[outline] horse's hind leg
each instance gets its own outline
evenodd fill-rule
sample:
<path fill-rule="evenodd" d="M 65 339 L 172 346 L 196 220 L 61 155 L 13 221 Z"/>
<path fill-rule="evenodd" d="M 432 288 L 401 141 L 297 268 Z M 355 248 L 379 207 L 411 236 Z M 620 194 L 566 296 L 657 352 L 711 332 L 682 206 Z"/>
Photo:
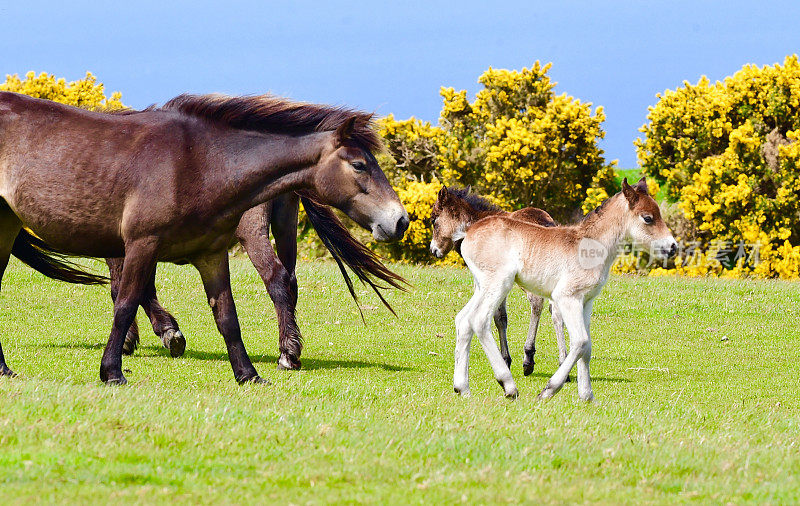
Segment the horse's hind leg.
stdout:
<path fill-rule="evenodd" d="M 523 372 L 525 376 L 530 375 L 534 370 L 535 363 L 534 359 L 535 351 L 535 345 L 539 322 L 544 302 L 542 297 L 526 291 L 526 294 L 530 303 L 531 311 L 529 327 L 527 338 L 524 347 Z"/>
<path fill-rule="evenodd" d="M 185 338 L 179 329 L 177 322 L 172 315 L 161 306 L 157 299 L 154 280 L 148 284 L 145 290 L 142 306 L 151 322 L 154 332 L 162 341 L 163 346 L 169 350 L 172 357 L 179 357 L 184 353 L 186 344 Z M 106 262 L 109 268 L 111 284 L 111 293 L 112 301 L 116 300 L 122 273 L 123 263 L 124 258 L 107 258 Z M 135 317 L 126 335 L 122 353 L 132 355 L 138 346 L 140 339 L 138 326 Z"/>
<path fill-rule="evenodd" d="M 508 299 L 504 299 L 498 308 L 493 317 L 495 325 L 498 330 L 501 355 L 509 367 L 513 361 L 509 350 L 507 339 L 507 328 L 508 320 L 506 304 Z"/>
<path fill-rule="evenodd" d="M 1 286 L 3 274 L 7 266 L 15 239 L 21 227 L 19 219 L 13 214 L 4 201 L 0 198 L 0 286 Z M 12 377 L 16 374 L 7 366 L 1 344 L 0 345 L 0 376 L 8 376 Z"/>
<path fill-rule="evenodd" d="M 297 284 L 294 272 L 297 251 L 296 247 L 297 215 L 299 200 L 295 194 L 281 196 L 273 201 L 250 210 L 242 217 L 236 235 L 262 279 L 275 308 L 278 321 L 280 355 L 278 361 L 278 369 L 289 370 L 300 369 L 301 365 L 302 338 L 295 317 L 295 311 L 297 299 Z M 269 240 L 270 223 L 275 240 L 278 258 L 273 250 Z"/>
<path fill-rule="evenodd" d="M 179 328 L 176 320 L 159 302 L 157 298 L 155 286 L 155 277 L 148 284 L 145 289 L 142 306 L 151 322 L 154 332 L 161 340 L 164 347 L 170 352 L 172 358 L 183 356 L 186 346 L 186 340 Z"/>

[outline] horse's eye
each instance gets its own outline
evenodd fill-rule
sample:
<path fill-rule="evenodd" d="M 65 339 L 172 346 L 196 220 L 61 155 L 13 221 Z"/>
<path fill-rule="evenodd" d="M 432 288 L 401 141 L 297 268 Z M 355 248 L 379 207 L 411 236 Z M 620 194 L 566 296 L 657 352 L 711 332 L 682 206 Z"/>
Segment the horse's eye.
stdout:
<path fill-rule="evenodd" d="M 351 165 L 356 171 L 361 172 L 366 171 L 367 167 L 366 163 L 362 161 L 353 161 L 349 163 L 351 164 Z"/>
<path fill-rule="evenodd" d="M 654 221 L 653 216 L 649 215 L 642 215 L 641 218 L 645 224 L 651 225 L 653 222 Z"/>

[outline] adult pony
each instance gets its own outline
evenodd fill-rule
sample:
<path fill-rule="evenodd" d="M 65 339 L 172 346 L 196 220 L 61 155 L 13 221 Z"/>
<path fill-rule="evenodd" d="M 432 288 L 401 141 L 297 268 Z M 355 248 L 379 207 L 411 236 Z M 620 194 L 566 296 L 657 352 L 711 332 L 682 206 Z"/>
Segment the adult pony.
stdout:
<path fill-rule="evenodd" d="M 28 233 L 19 234 L 24 226 L 53 249 L 72 255 L 108 258 L 124 257 L 111 332 L 100 364 L 100 379 L 106 383 L 126 384 L 122 369 L 122 350 L 126 334 L 145 293 L 153 289 L 157 261 L 193 264 L 199 272 L 218 328 L 225 341 L 235 379 L 239 382 L 262 382 L 245 349 L 230 288 L 228 250 L 242 215 L 257 205 L 290 191 L 309 190 L 323 203 L 336 207 L 371 232 L 377 241 L 401 238 L 410 223 L 406 212 L 371 152 L 382 145 L 371 125 L 371 115 L 346 109 L 294 102 L 271 96 L 243 97 L 180 95 L 160 108 L 124 114 L 94 112 L 3 91 L 0 102 L 0 275 L 17 241 L 30 242 Z M 0 371 L 13 375 L 0 351 Z"/>
<path fill-rule="evenodd" d="M 299 204 L 302 200 L 308 219 L 339 266 L 351 296 L 357 301 L 352 282 L 344 266 L 349 267 L 358 279 L 371 287 L 389 310 L 393 311 L 379 291 L 378 280 L 401 290 L 404 279 L 387 269 L 373 252 L 354 238 L 329 207 L 315 203 L 310 195 L 294 193 L 285 194 L 245 212 L 236 229 L 235 238 L 242 246 L 262 279 L 275 308 L 278 323 L 279 347 L 278 369 L 301 369 L 302 338 L 295 316 L 298 292 L 295 271 L 297 255 L 297 232 Z M 141 304 L 151 322 L 154 332 L 173 357 L 181 356 L 185 352 L 186 341 L 175 318 L 160 304 L 154 290 L 147 292 Z M 122 258 L 105 259 L 109 267 L 113 300 L 116 296 L 122 269 Z M 126 336 L 123 354 L 133 354 L 140 340 L 135 318 Z M 271 230 L 275 243 L 274 251 L 269 239 Z"/>
<path fill-rule="evenodd" d="M 539 208 L 529 207 L 512 212 L 504 211 L 478 195 L 469 192 L 469 188 L 461 189 L 443 186 L 432 208 L 431 221 L 433 231 L 430 249 L 435 256 L 442 258 L 454 248 L 460 253 L 461 242 L 471 225 L 487 216 L 503 216 L 528 222 L 546 227 L 553 227 L 558 225 L 547 212 Z M 523 372 L 526 376 L 531 374 L 534 369 L 535 342 L 540 318 L 544 302 L 543 298 L 529 291 L 525 291 L 531 307 L 531 312 L 528 333 L 524 347 Z M 494 322 L 498 330 L 501 354 L 507 365 L 511 365 L 512 360 L 507 341 L 507 313 L 505 298 L 500 304 L 493 316 Z M 555 329 L 559 355 L 559 364 L 565 360 L 567 353 L 565 341 L 563 319 L 551 302 L 550 307 L 552 319 Z"/>
<path fill-rule="evenodd" d="M 475 223 L 467 230 L 461 246 L 461 253 L 475 280 L 475 294 L 456 317 L 457 340 L 455 349 L 454 390 L 462 395 L 469 392 L 468 370 L 470 342 L 473 334 L 477 335 L 493 369 L 495 377 L 508 397 L 517 397 L 518 391 L 508 366 L 503 360 L 492 337 L 490 326 L 491 317 L 516 282 L 525 289 L 552 300 L 562 315 L 570 336 L 570 349 L 565 361 L 558 368 L 539 395 L 541 399 L 549 398 L 560 390 L 573 366 L 577 363 L 578 398 L 589 401 L 593 399 L 589 373 L 591 346 L 589 328 L 593 302 L 605 284 L 621 243 L 627 238 L 650 247 L 654 257 L 673 256 L 677 251 L 677 244 L 661 216 L 658 205 L 647 192 L 646 182 L 644 177 L 633 187 L 623 180 L 622 191 L 610 198 L 578 224 L 569 226 L 546 227 L 503 216 L 490 216 Z"/>

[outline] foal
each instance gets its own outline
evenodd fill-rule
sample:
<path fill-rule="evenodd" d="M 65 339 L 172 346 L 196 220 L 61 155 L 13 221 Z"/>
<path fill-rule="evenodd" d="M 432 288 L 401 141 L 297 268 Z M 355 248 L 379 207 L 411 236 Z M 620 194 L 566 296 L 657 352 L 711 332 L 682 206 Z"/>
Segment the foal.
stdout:
<path fill-rule="evenodd" d="M 440 191 L 432 209 L 431 219 L 433 235 L 430 247 L 431 253 L 441 259 L 454 248 L 460 253 L 460 246 L 466 232 L 473 223 L 488 216 L 504 216 L 548 227 L 554 227 L 558 225 L 546 211 L 531 207 L 521 209 L 511 213 L 504 211 L 478 195 L 470 194 L 468 189 L 459 189 L 443 187 Z M 544 301 L 541 297 L 524 289 L 531 306 L 531 315 L 528 333 L 524 348 L 523 372 L 526 376 L 531 374 L 534 369 L 535 341 Z M 499 332 L 501 355 L 509 367 L 512 361 L 507 342 L 507 320 L 506 299 L 504 298 L 494 314 L 494 322 Z M 550 309 L 556 334 L 559 353 L 559 363 L 563 363 L 567 354 L 564 335 L 564 325 L 560 313 L 551 303 Z"/>
<path fill-rule="evenodd" d="M 647 192 L 646 182 L 644 177 L 633 187 L 624 179 L 621 192 L 608 199 L 580 223 L 570 226 L 545 227 L 504 216 L 490 216 L 476 223 L 466 232 L 460 251 L 475 280 L 475 294 L 456 317 L 457 341 L 455 351 L 454 388 L 457 393 L 469 393 L 468 371 L 470 343 L 473 334 L 477 334 L 495 375 L 507 397 L 516 398 L 518 391 L 508 366 L 503 360 L 492 337 L 490 326 L 491 316 L 504 300 L 516 281 L 525 289 L 552 300 L 562 315 L 571 339 L 569 353 L 540 394 L 540 400 L 551 397 L 560 390 L 576 362 L 579 399 L 588 401 L 593 399 L 589 373 L 591 350 L 589 326 L 593 302 L 608 279 L 610 268 L 618 253 L 618 247 L 627 237 L 648 247 L 656 258 L 672 256 L 677 252 L 677 244 L 661 216 L 658 205 Z"/>

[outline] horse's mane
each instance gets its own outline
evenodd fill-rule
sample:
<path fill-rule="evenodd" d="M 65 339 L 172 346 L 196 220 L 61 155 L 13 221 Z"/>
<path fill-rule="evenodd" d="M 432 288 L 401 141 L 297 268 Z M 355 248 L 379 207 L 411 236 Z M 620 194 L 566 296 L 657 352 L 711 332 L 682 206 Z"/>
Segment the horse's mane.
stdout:
<path fill-rule="evenodd" d="M 372 114 L 344 107 L 299 102 L 272 95 L 242 96 L 230 96 L 219 94 L 196 95 L 182 94 L 165 103 L 159 110 L 174 111 L 240 129 L 272 133 L 284 133 L 292 135 L 302 135 L 314 132 L 334 131 L 352 117 L 356 118 L 351 138 L 371 151 L 381 150 L 384 146 L 381 139 L 374 127 Z"/>
<path fill-rule="evenodd" d="M 447 191 L 450 195 L 458 198 L 464 201 L 475 211 L 497 211 L 501 210 L 499 207 L 493 204 L 483 197 L 473 193 L 470 193 L 470 188 L 459 188 L 447 187 Z"/>

